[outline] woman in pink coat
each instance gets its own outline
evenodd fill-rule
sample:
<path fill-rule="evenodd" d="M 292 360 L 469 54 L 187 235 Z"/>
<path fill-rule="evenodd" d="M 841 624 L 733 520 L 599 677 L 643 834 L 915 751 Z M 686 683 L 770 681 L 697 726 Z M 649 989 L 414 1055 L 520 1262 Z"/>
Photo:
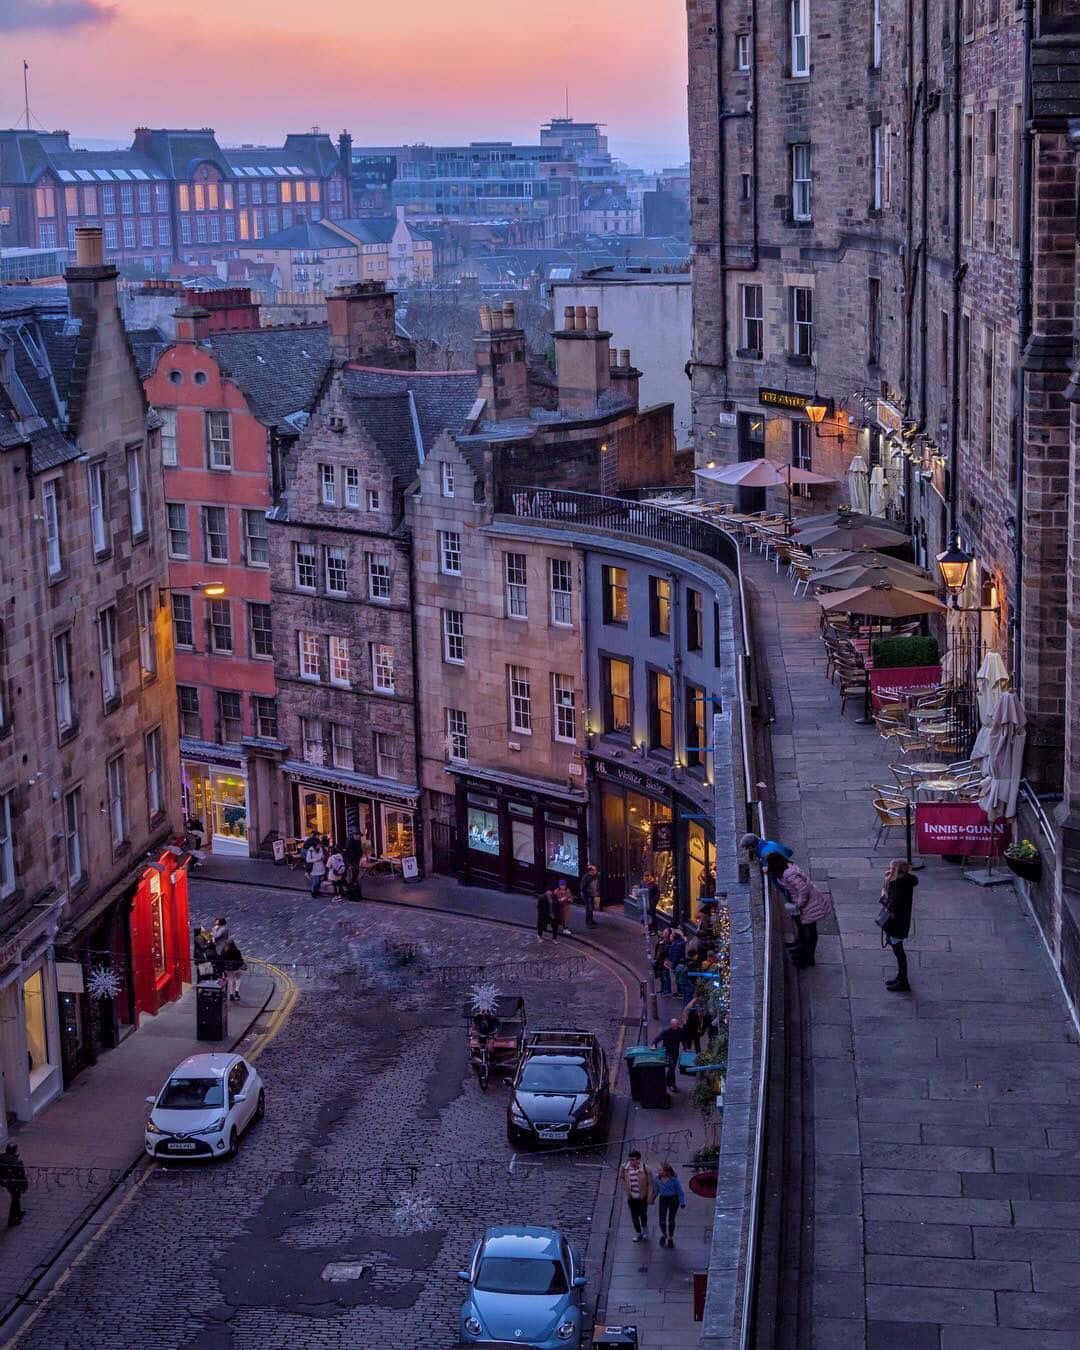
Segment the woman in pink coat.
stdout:
<path fill-rule="evenodd" d="M 787 891 L 789 900 L 788 910 L 795 916 L 798 942 L 792 953 L 793 963 L 799 968 L 813 966 L 818 936 L 817 923 L 831 912 L 831 900 L 828 893 L 817 887 L 800 867 L 776 855 L 771 855 L 767 861 L 767 873 Z"/>

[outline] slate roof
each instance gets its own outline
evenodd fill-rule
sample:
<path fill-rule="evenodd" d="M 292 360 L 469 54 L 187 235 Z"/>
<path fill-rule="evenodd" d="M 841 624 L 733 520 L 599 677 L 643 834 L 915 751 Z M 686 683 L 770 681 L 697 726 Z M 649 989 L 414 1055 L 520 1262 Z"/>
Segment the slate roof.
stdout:
<path fill-rule="evenodd" d="M 392 238 L 397 225 L 396 216 L 380 216 L 376 217 L 339 220 L 334 223 L 361 243 L 369 244 L 388 243 Z"/>
<path fill-rule="evenodd" d="M 0 132 L 0 181 L 9 184 L 33 184 L 49 169 L 65 183 L 142 182 L 165 179 L 164 172 L 151 156 L 131 149 L 85 150 L 71 147 L 67 132 L 43 133 L 28 131 L 11 130 Z M 122 171 L 114 177 L 113 170 Z"/>
<path fill-rule="evenodd" d="M 371 435 L 380 454 L 395 476 L 406 483 L 414 478 L 421 460 L 416 438 L 408 387 L 396 391 L 361 396 L 354 399 L 354 406 L 366 429 Z"/>
<path fill-rule="evenodd" d="M 172 345 L 171 339 L 159 329 L 152 327 L 139 329 L 127 329 L 127 335 L 141 379 L 145 379 L 153 370 L 158 357 L 166 347 Z"/>
<path fill-rule="evenodd" d="M 236 245 L 240 252 L 260 251 L 268 249 L 316 249 L 325 248 L 350 249 L 352 242 L 321 223 L 305 220 L 289 228 L 255 241 L 250 241 Z"/>
<path fill-rule="evenodd" d="M 330 362 L 328 327 L 322 326 L 268 328 L 211 334 L 200 344 L 214 354 L 222 368 L 243 390 L 256 417 L 268 426 L 279 425 L 291 414 L 312 409 Z"/>
<path fill-rule="evenodd" d="M 411 390 L 425 454 L 431 449 L 444 430 L 457 431 L 462 427 L 477 396 L 478 382 L 475 371 L 447 372 L 394 372 L 354 366 L 345 367 L 343 378 L 345 389 L 358 401 L 401 394 Z M 416 455 L 415 438 L 411 428 L 407 439 L 412 443 L 412 453 Z M 414 472 L 419 457 L 411 463 Z"/>
<path fill-rule="evenodd" d="M 68 310 L 68 297 L 66 287 L 37 287 L 25 285 L 2 285 L 0 289 L 0 318 L 26 311 L 52 310 L 66 314 Z"/>

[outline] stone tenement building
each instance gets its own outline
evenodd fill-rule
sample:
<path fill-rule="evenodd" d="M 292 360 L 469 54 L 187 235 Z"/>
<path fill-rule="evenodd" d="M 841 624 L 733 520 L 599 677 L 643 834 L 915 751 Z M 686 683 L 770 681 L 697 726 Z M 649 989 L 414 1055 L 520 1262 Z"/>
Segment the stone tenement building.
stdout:
<path fill-rule="evenodd" d="M 857 14 L 817 0 L 795 0 L 768 9 L 728 0 L 718 7 L 689 0 L 694 313 L 693 387 L 695 452 L 700 465 L 767 455 L 842 478 L 856 450 L 882 469 L 887 510 L 910 524 L 916 558 L 929 561 L 956 535 L 975 559 L 971 592 L 982 612 L 950 624 L 950 639 L 973 668 L 988 647 L 1001 651 L 1029 716 L 1027 777 L 1044 795 L 1067 791 L 1057 827 L 1046 831 L 1045 847 L 1058 858 L 1034 900 L 1050 946 L 1075 999 L 1080 991 L 1080 915 L 1071 820 L 1080 803 L 1071 628 L 1066 624 L 1067 602 L 1077 598 L 1075 455 L 1067 389 L 1076 341 L 1077 182 L 1069 129 L 1080 115 L 1078 0 L 1037 0 L 1029 7 L 988 0 L 934 0 L 906 10 L 894 0 L 875 0 Z M 809 397 L 827 407 L 825 422 L 814 427 L 804 413 Z"/>
<path fill-rule="evenodd" d="M 0 292 L 0 644 L 0 1138 L 9 1116 L 26 1121 L 141 1015 L 178 996 L 190 972 L 186 874 L 168 844 L 180 824 L 173 659 L 166 602 L 168 577 L 159 447 L 148 443 L 146 405 L 117 304 L 116 268 L 103 263 L 101 230 L 87 230 L 78 237 L 77 262 L 66 272 L 67 302 L 40 301 L 29 287 Z"/>

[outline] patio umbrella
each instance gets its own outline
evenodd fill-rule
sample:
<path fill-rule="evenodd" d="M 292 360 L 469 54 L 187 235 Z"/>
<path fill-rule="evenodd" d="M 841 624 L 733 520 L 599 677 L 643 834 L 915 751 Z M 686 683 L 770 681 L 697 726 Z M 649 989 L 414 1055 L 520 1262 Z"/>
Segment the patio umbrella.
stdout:
<path fill-rule="evenodd" d="M 988 727 L 987 752 L 985 758 L 987 774 L 980 784 L 979 803 L 991 821 L 1001 817 L 1009 819 L 1015 816 L 1026 734 L 1026 717 L 1018 696 L 1013 691 L 1003 691 L 992 710 Z"/>
<path fill-rule="evenodd" d="M 854 566 L 881 566 L 910 575 L 925 579 L 928 575 L 925 569 L 914 563 L 871 549 L 851 549 L 819 553 L 811 558 L 811 565 L 817 572 L 824 573 Z"/>
<path fill-rule="evenodd" d="M 896 523 L 881 517 L 874 516 L 865 512 L 834 508 L 826 512 L 800 517 L 799 523 L 807 528 L 837 523 L 842 521 L 857 522 L 861 524 L 871 524 L 889 528 L 896 528 Z"/>
<path fill-rule="evenodd" d="M 840 610 L 845 612 L 878 617 L 899 618 L 941 611 L 947 607 L 930 594 L 921 593 L 884 582 L 879 582 L 869 586 L 862 586 L 836 592 L 825 597 L 819 597 L 819 602 L 823 610 L 830 611 Z"/>
<path fill-rule="evenodd" d="M 764 457 L 716 469 L 699 469 L 694 472 L 701 478 L 733 486 L 765 488 L 787 486 L 788 513 L 790 517 L 791 490 L 792 484 L 802 485 L 831 484 L 837 480 L 827 476 L 791 465 L 778 465 Z"/>
<path fill-rule="evenodd" d="M 845 520 L 842 515 L 834 524 L 805 528 L 800 526 L 798 530 L 798 543 L 802 546 L 822 548 L 878 548 L 885 549 L 901 547 L 909 542 L 906 535 L 890 527 L 867 524 Z"/>
<path fill-rule="evenodd" d="M 988 722 L 1000 696 L 1010 683 L 1008 672 L 1000 655 L 996 650 L 990 649 L 984 658 L 976 674 L 976 693 L 981 719 L 984 724 Z"/>
<path fill-rule="evenodd" d="M 850 501 L 853 511 L 865 513 L 869 511 L 869 475 L 867 463 L 861 454 L 856 454 L 851 461 L 848 468 L 848 478 Z"/>
<path fill-rule="evenodd" d="M 904 589 L 921 592 L 935 592 L 938 585 L 928 576 L 921 576 L 915 572 L 880 564 L 864 564 L 853 561 L 845 566 L 841 566 L 818 573 L 813 579 L 816 585 L 829 587 L 836 590 L 849 589 L 884 583 Z"/>
<path fill-rule="evenodd" d="M 879 464 L 874 466 L 870 473 L 869 486 L 869 512 L 875 516 L 882 516 L 886 506 L 886 485 L 884 467 Z"/>

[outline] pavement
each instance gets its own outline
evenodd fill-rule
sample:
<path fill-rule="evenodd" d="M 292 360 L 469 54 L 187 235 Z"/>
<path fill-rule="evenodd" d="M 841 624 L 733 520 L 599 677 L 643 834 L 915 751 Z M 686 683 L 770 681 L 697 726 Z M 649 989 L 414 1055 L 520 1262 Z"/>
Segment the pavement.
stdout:
<path fill-rule="evenodd" d="M 875 728 L 855 725 L 862 709 L 851 705 L 842 718 L 838 691 L 825 679 L 818 606 L 811 597 L 793 600 L 789 583 L 756 557 L 745 565 L 776 712 L 771 734 L 776 789 L 768 807 L 777 835 L 833 894 L 836 921 L 822 927 L 816 966 L 799 974 L 809 1030 L 814 1182 L 812 1316 L 814 1350 L 1076 1350 L 1080 1341 L 1080 1058 L 1076 1030 L 1019 883 L 980 889 L 942 859 L 929 857 L 919 875 L 908 955 L 912 994 L 890 993 L 883 984 L 896 970 L 874 924 L 884 869 L 905 847 L 899 832 L 876 849 L 870 783 L 890 782 L 887 747 Z"/>
<path fill-rule="evenodd" d="M 12 1310 L 66 1247 L 75 1242 L 90 1217 L 117 1188 L 121 1187 L 143 1156 L 143 1129 L 146 1119 L 146 1096 L 158 1090 L 171 1070 L 186 1056 L 221 1047 L 195 1039 L 194 991 L 190 988 L 181 999 L 151 1016 L 142 1017 L 138 1029 L 79 1075 L 72 1086 L 33 1119 L 10 1130 L 29 1173 L 29 1192 L 24 1196 L 25 1218 L 14 1230 L 0 1226 L 0 1335 Z M 230 1004 L 228 1047 L 239 1045 L 279 991 L 279 983 L 269 970 L 252 966 L 242 984 L 240 1002 Z"/>

